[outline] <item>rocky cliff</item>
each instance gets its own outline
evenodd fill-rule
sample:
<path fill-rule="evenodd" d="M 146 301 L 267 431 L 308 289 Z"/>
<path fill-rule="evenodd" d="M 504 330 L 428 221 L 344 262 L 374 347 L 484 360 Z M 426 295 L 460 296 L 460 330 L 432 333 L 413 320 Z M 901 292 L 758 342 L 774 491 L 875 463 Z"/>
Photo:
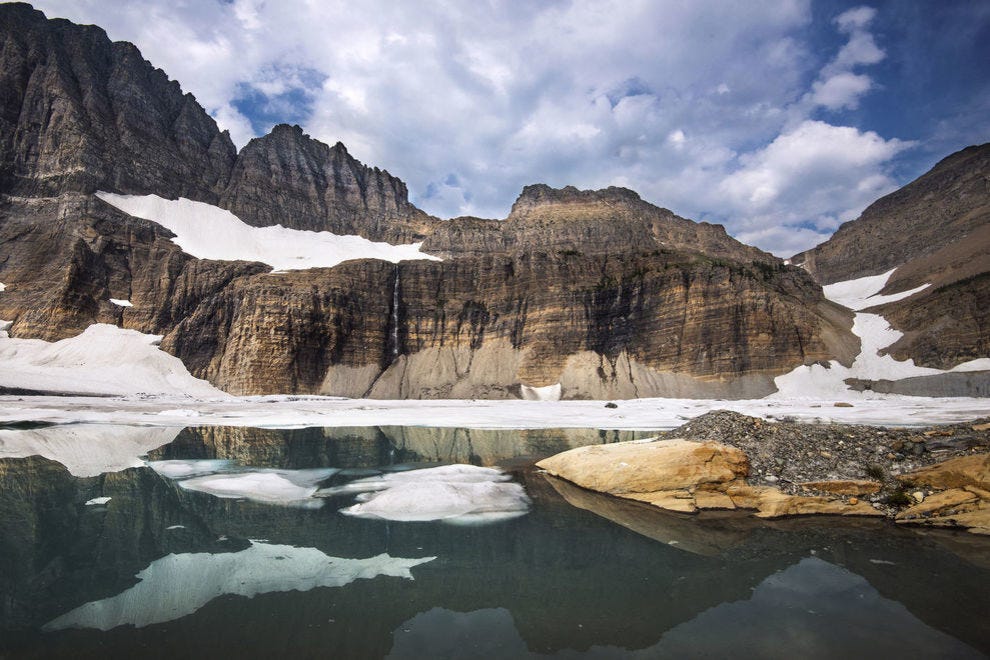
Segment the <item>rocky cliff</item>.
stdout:
<path fill-rule="evenodd" d="M 183 94 L 179 84 L 146 61 L 132 43 L 110 41 L 102 28 L 77 25 L 61 19 L 49 20 L 25 3 L 0 4 L 0 184 L 0 194 L 27 197 L 53 196 L 68 192 L 90 193 L 100 190 L 129 194 L 156 194 L 173 200 L 179 196 L 222 206 L 256 227 L 279 224 L 287 227 L 363 235 L 369 239 L 408 242 L 420 239 L 434 219 L 409 204 L 405 184 L 386 172 L 366 167 L 350 156 L 341 144 L 331 148 L 302 134 L 301 128 L 279 125 L 270 134 L 252 141 L 238 154 L 226 131 L 222 132 L 191 94 Z"/>
<path fill-rule="evenodd" d="M 928 284 L 927 288 L 904 300 L 884 305 L 879 310 L 904 336 L 887 351 L 898 359 L 912 358 L 920 365 L 947 369 L 965 361 L 990 356 L 990 143 L 964 149 L 940 161 L 933 169 L 905 187 L 873 203 L 857 220 L 844 224 L 833 237 L 816 248 L 792 257 L 793 263 L 800 264 L 824 284 L 895 270 L 883 293 L 892 293 Z"/>
<path fill-rule="evenodd" d="M 722 227 L 685 220 L 620 188 L 592 191 L 534 185 L 524 189 L 506 220 L 459 219 L 441 223 L 409 204 L 405 184 L 386 172 L 357 163 L 341 144 L 329 147 L 284 124 L 237 152 L 199 105 L 128 44 L 111 43 L 100 29 L 48 19 L 25 4 L 0 5 L 0 69 L 4 78 L 0 212 L 0 318 L 12 321 L 11 336 L 54 340 L 76 334 L 93 322 L 110 323 L 164 336 L 162 348 L 180 357 L 192 372 L 235 394 L 297 392 L 379 397 L 510 397 L 541 394 L 527 389 L 559 385 L 564 397 L 757 396 L 773 391 L 772 377 L 798 365 L 834 358 L 848 361 L 858 350 L 849 314 L 826 301 L 808 274 L 729 237 Z M 152 222 L 128 216 L 91 194 L 96 190 L 187 197 L 227 208 L 250 224 L 350 233 L 392 242 L 425 239 L 425 251 L 444 257 L 444 262 L 358 260 L 327 269 L 273 273 L 262 263 L 196 260 L 173 243 L 171 232 Z"/>

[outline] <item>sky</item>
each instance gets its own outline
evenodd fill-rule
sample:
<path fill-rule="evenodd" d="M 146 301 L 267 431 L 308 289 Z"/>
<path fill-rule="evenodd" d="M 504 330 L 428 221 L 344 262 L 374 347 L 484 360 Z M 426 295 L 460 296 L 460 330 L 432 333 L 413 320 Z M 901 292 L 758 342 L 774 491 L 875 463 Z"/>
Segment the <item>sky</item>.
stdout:
<path fill-rule="evenodd" d="M 695 220 L 722 223 L 734 237 L 785 257 L 824 241 L 843 221 L 854 219 L 869 203 L 921 175 L 940 159 L 965 146 L 990 141 L 990 3 L 985 0 L 886 0 L 863 3 L 834 0 L 543 0 L 383 1 L 281 0 L 38 0 L 33 4 L 48 15 L 102 26 L 112 39 L 135 42 L 145 57 L 193 94 L 239 147 L 279 123 L 298 123 L 310 135 L 329 144 L 342 141 L 354 157 L 404 179 L 414 203 L 433 215 L 505 218 L 523 186 L 534 183 L 595 189 L 613 185 L 631 188 L 648 201 Z"/>

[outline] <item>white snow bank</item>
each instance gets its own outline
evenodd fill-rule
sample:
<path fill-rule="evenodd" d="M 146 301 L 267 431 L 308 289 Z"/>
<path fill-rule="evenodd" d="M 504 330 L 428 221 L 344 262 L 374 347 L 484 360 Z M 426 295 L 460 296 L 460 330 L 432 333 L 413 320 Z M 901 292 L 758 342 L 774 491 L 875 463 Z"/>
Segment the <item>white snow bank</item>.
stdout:
<path fill-rule="evenodd" d="M 222 498 L 246 499 L 260 503 L 307 508 L 320 508 L 323 504 L 323 499 L 311 499 L 317 489 L 316 485 L 339 471 L 334 468 L 318 468 L 320 469 L 298 470 L 260 469 L 255 471 L 226 474 L 218 474 L 196 477 L 178 482 L 183 489 L 206 493 Z"/>
<path fill-rule="evenodd" d="M 99 497 L 93 498 L 85 502 L 85 506 L 106 505 L 112 498 L 108 496 L 104 497 Z"/>
<path fill-rule="evenodd" d="M 520 516 L 528 513 L 530 501 L 520 484 L 509 482 L 510 477 L 499 470 L 469 465 L 450 465 L 433 468 L 406 471 L 354 481 L 341 488 L 321 491 L 324 496 L 349 492 L 361 492 L 360 502 L 340 511 L 348 515 L 397 521 L 441 521 L 459 524 L 486 523 Z"/>
<path fill-rule="evenodd" d="M 13 323 L 14 322 L 8 321 L 0 320 L 0 339 L 5 339 L 9 337 L 9 333 L 8 332 Z"/>
<path fill-rule="evenodd" d="M 19 458 L 38 455 L 62 464 L 76 477 L 89 477 L 145 465 L 139 457 L 151 450 L 170 443 L 176 438 L 181 429 L 173 428 L 106 425 L 74 424 L 27 430 L 0 429 L 0 458 Z"/>
<path fill-rule="evenodd" d="M 0 283 L 0 292 L 1 292 L 5 291 L 6 287 L 6 285 L 1 282 Z"/>
<path fill-rule="evenodd" d="M 259 261 L 281 271 L 334 266 L 346 260 L 369 258 L 394 262 L 422 259 L 441 260 L 420 251 L 422 243 L 399 245 L 371 241 L 358 236 L 288 229 L 278 225 L 271 227 L 251 227 L 228 211 L 208 204 L 185 199 L 167 200 L 155 195 L 138 196 L 97 192 L 97 196 L 125 213 L 157 223 L 175 234 L 173 241 L 187 253 L 201 259 Z"/>
<path fill-rule="evenodd" d="M 562 387 L 560 383 L 556 383 L 548 386 L 540 387 L 534 387 L 523 384 L 521 387 L 521 392 L 523 400 L 538 401 L 557 401 L 561 399 Z"/>
<path fill-rule="evenodd" d="M 123 299 L 118 299 L 110 298 L 109 301 L 115 305 L 123 307 L 133 307 L 133 304 L 129 300 Z"/>
<path fill-rule="evenodd" d="M 899 426 L 920 426 L 961 422 L 990 415 L 990 398 L 948 397 L 939 398 L 876 394 L 857 400 L 854 407 L 834 408 L 836 398 L 782 397 L 747 400 L 674 399 L 648 398 L 616 401 L 617 408 L 606 408 L 602 401 L 586 400 L 581 401 L 535 402 L 516 400 L 369 400 L 311 396 L 232 397 L 225 400 L 179 400 L 175 397 L 111 397 L 0 396 L 0 422 L 31 420 L 59 423 L 85 422 L 95 425 L 128 424 L 159 427 L 186 427 L 189 417 L 163 414 L 177 405 L 194 406 L 200 412 L 196 425 L 243 426 L 274 428 L 385 426 L 502 429 L 590 428 L 599 429 L 652 430 L 670 429 L 711 410 L 725 409 L 762 417 L 792 417 L 799 420 Z"/>
<path fill-rule="evenodd" d="M 179 359 L 159 349 L 160 337 L 105 324 L 90 325 L 81 335 L 51 343 L 40 340 L 0 337 L 0 386 L 42 391 L 120 395 L 143 393 L 150 394 L 184 395 L 209 398 L 230 398 L 227 394 L 215 388 L 206 381 L 194 378 Z"/>
<path fill-rule="evenodd" d="M 864 277 L 824 286 L 823 290 L 825 297 L 832 301 L 856 311 L 877 305 L 904 299 L 929 287 L 927 283 L 913 289 L 889 295 L 879 295 L 880 291 L 884 288 L 896 269 L 896 268 L 880 275 Z"/>
<path fill-rule="evenodd" d="M 844 381 L 850 378 L 870 380 L 893 380 L 946 373 L 942 370 L 917 366 L 912 359 L 899 361 L 888 355 L 879 355 L 880 351 L 889 347 L 902 337 L 903 333 L 893 329 L 882 315 L 858 312 L 854 316 L 853 333 L 861 339 L 861 349 L 850 368 L 845 367 L 837 361 L 831 361 L 828 368 L 821 365 L 802 366 L 774 379 L 779 392 L 767 398 L 834 399 L 838 397 L 854 399 L 870 398 L 876 396 L 873 392 L 858 392 L 850 389 Z M 900 293 L 888 295 L 877 295 L 895 271 L 891 270 L 881 275 L 860 278 L 823 287 L 824 294 L 828 299 L 854 310 L 864 309 L 882 303 L 903 299 L 926 288 L 928 284 Z M 958 371 L 976 370 L 985 364 L 982 360 L 975 360 L 956 367 Z"/>
<path fill-rule="evenodd" d="M 990 358 L 979 358 L 957 365 L 948 371 L 955 372 L 966 372 L 990 370 Z"/>
<path fill-rule="evenodd" d="M 214 599 L 226 594 L 248 597 L 271 592 L 306 591 L 321 587 L 340 587 L 356 580 L 387 576 L 413 580 L 411 568 L 432 561 L 436 557 L 396 558 L 383 554 L 365 559 L 333 558 L 316 549 L 253 542 L 251 546 L 239 552 L 218 554 L 200 553 L 171 554 L 154 561 L 137 575 L 139 582 L 116 596 L 87 603 L 49 622 L 43 629 L 89 628 L 108 630 L 123 625 L 142 627 L 177 619 L 195 612 Z"/>

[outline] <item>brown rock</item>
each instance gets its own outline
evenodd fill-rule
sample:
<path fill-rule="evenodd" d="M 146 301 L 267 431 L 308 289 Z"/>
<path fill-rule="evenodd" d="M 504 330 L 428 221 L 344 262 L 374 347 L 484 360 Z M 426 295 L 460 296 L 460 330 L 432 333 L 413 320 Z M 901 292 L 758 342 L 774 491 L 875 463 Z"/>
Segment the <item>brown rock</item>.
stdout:
<path fill-rule="evenodd" d="M 990 489 L 990 453 L 963 456 L 897 476 L 898 481 L 911 485 L 923 485 L 939 489 L 963 488 L 969 486 L 975 486 L 981 489 Z"/>
<path fill-rule="evenodd" d="M 748 462 L 744 453 L 736 448 L 711 442 L 700 443 L 683 440 L 667 440 L 660 442 L 635 442 L 583 447 L 567 451 L 540 461 L 537 466 L 554 475 L 595 491 L 615 495 L 665 493 L 663 497 L 674 498 L 676 492 L 706 484 L 717 484 L 730 482 L 748 474 Z"/>
<path fill-rule="evenodd" d="M 897 514 L 896 519 L 901 520 L 919 517 L 934 514 L 943 510 L 977 502 L 980 498 L 975 494 L 963 489 L 950 489 L 927 497 L 922 502 L 903 510 Z"/>

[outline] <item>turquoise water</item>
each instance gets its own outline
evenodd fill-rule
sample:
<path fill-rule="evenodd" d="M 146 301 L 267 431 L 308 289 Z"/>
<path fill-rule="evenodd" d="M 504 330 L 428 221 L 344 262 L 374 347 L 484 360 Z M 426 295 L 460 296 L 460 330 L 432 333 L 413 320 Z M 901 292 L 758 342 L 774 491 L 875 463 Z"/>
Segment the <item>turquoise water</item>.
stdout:
<path fill-rule="evenodd" d="M 191 428 L 146 455 L 153 466 L 187 472 L 169 477 L 145 466 L 87 478 L 72 475 L 58 462 L 38 457 L 0 459 L 0 657 L 294 657 L 395 658 L 648 657 L 984 657 L 990 648 L 990 541 L 961 534 L 924 534 L 883 523 L 806 519 L 761 523 L 731 515 L 701 518 L 671 515 L 592 494 L 543 476 L 531 466 L 536 459 L 573 446 L 632 438 L 593 431 L 493 431 L 392 428 L 272 430 Z M 397 521 L 344 515 L 359 497 L 346 489 L 354 481 L 453 463 L 502 467 L 530 503 L 504 520 Z M 186 480 L 221 475 L 220 486 L 262 485 L 261 491 L 226 497 L 191 489 Z M 331 497 L 293 496 L 327 488 Z M 111 498 L 104 504 L 84 504 L 98 497 Z"/>

